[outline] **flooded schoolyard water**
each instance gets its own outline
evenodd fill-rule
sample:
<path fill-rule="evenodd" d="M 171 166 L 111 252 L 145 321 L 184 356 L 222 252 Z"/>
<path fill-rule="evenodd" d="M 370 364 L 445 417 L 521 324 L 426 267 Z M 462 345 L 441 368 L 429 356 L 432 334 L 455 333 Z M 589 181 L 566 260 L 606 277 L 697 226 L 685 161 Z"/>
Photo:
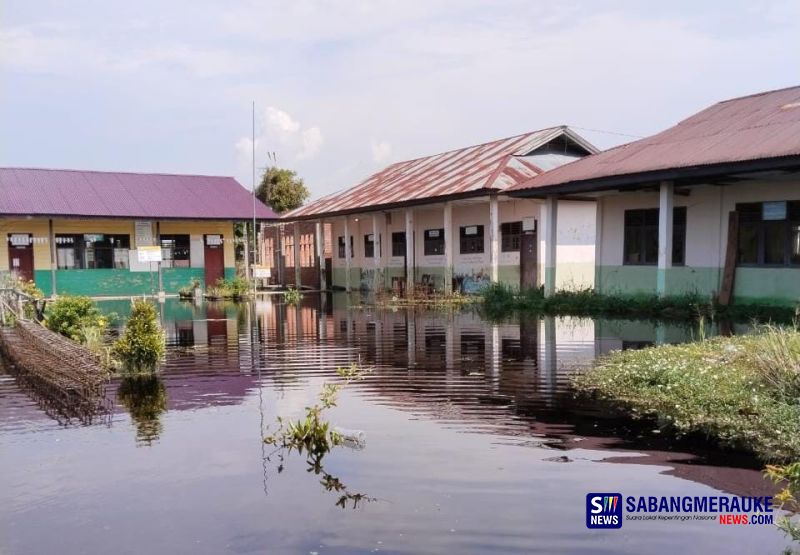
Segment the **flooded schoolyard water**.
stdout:
<path fill-rule="evenodd" d="M 113 379 L 96 413 L 69 416 L 9 373 L 0 373 L 0 492 L 0 553 L 438 553 L 559 553 L 779 553 L 788 543 L 773 526 L 722 526 L 714 522 L 626 522 L 620 530 L 588 530 L 585 525 L 585 500 L 587 492 L 620 492 L 624 495 L 769 495 L 773 491 L 750 459 L 670 442 L 574 397 L 567 387 L 567 375 L 608 350 L 691 339 L 692 329 L 654 323 L 570 318 L 527 318 L 493 325 L 473 311 L 445 312 L 348 308 L 345 297 L 306 295 L 301 307 L 286 307 L 278 296 L 243 305 L 168 301 L 159 307 L 170 347 L 160 379 L 134 383 Z M 355 362 L 373 370 L 367 377 L 346 387 L 329 419 L 340 427 L 364 431 L 365 447 L 338 447 L 325 457 L 325 470 L 352 491 L 373 498 L 337 506 L 342 492 L 327 489 L 296 452 L 281 458 L 262 442 L 278 415 L 298 417 L 316 398 L 324 382 L 336 379 L 336 368 Z M 103 303 L 104 311 L 125 313 L 126 301 Z"/>

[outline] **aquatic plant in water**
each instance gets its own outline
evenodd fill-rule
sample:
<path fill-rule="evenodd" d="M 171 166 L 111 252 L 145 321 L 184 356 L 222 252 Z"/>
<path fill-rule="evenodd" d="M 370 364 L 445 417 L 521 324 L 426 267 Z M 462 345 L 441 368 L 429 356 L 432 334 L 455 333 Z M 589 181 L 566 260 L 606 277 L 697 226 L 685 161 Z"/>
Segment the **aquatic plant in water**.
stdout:
<path fill-rule="evenodd" d="M 336 406 L 339 391 L 353 381 L 363 379 L 365 372 L 359 365 L 354 364 L 349 367 L 337 369 L 337 373 L 344 383 L 325 383 L 319 395 L 318 403 L 306 408 L 305 419 L 289 420 L 277 416 L 277 429 L 274 433 L 263 438 L 264 443 L 275 446 L 276 450 L 268 458 L 277 455 L 279 463 L 277 469 L 280 474 L 283 470 L 284 455 L 295 451 L 300 455 L 305 454 L 308 467 L 308 471 L 321 476 L 321 483 L 326 491 L 333 491 L 340 494 L 336 505 L 344 509 L 352 501 L 352 508 L 357 508 L 360 503 L 375 500 L 363 493 L 354 493 L 337 477 L 327 472 L 323 464 L 324 457 L 335 447 L 343 444 L 345 439 L 323 416 L 324 411 Z"/>
<path fill-rule="evenodd" d="M 301 300 L 303 296 L 298 289 L 290 288 L 285 292 L 284 296 L 286 304 L 292 306 L 297 305 Z"/>

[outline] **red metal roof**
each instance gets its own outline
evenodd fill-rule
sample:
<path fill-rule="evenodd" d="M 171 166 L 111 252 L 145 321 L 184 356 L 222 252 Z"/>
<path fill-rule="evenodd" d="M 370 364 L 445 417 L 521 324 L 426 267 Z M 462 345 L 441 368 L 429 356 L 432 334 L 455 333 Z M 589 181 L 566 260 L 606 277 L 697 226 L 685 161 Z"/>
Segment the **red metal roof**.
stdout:
<path fill-rule="evenodd" d="M 165 219 L 177 218 L 184 219 L 245 220 L 253 218 L 253 202 L 251 193 L 231 177 L 64 170 L 18 168 L 0 168 L 0 216 L 25 216 L 29 215 L 79 217 L 113 217 Z M 256 217 L 260 219 L 278 218 L 272 210 L 256 200 Z"/>
<path fill-rule="evenodd" d="M 548 187 L 662 170 L 758 160 L 800 155 L 800 87 L 792 87 L 719 102 L 660 133 L 583 158 L 532 178 L 510 189 L 521 190 Z"/>
<path fill-rule="evenodd" d="M 393 164 L 351 188 L 319 199 L 286 214 L 284 218 L 295 218 L 379 208 L 383 206 L 474 192 L 504 190 L 544 171 L 528 154 L 556 139 L 563 138 L 584 154 L 596 152 L 595 148 L 572 130 L 562 126 L 545 129 L 487 143 Z"/>

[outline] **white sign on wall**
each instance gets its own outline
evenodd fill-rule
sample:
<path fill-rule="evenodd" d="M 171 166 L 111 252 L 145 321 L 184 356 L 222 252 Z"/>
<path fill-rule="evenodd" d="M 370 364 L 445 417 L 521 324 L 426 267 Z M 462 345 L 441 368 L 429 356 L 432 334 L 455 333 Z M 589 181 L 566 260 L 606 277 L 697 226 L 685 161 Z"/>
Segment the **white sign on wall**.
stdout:
<path fill-rule="evenodd" d="M 221 235 L 206 235 L 206 245 L 209 246 L 218 246 L 223 244 L 222 237 Z"/>
<path fill-rule="evenodd" d="M 161 247 L 157 246 L 141 246 L 137 248 L 137 253 L 138 261 L 142 263 L 161 262 L 162 260 L 162 252 Z"/>
<path fill-rule="evenodd" d="M 271 277 L 271 268 L 264 266 L 253 266 L 253 278 L 260 279 L 265 279 Z"/>
<path fill-rule="evenodd" d="M 532 217 L 523 218 L 522 223 L 522 231 L 536 231 L 536 219 Z"/>
<path fill-rule="evenodd" d="M 31 239 L 29 234 L 10 234 L 10 242 L 12 246 L 27 246 L 31 244 Z"/>

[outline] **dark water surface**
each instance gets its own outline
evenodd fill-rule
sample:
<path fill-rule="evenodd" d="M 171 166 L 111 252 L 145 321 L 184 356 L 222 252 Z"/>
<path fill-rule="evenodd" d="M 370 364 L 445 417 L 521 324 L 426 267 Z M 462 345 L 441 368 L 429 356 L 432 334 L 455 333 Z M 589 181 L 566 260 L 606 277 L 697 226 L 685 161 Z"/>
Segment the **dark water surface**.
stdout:
<path fill-rule="evenodd" d="M 670 444 L 648 429 L 637 429 L 584 402 L 576 402 L 566 387 L 568 374 L 608 350 L 691 339 L 691 330 L 639 322 L 546 317 L 493 325 L 473 313 L 347 309 L 345 298 L 307 295 L 299 309 L 268 298 L 249 305 L 193 304 L 170 299 L 160 307 L 170 346 L 161 378 L 149 382 L 111 381 L 100 407 L 109 411 L 70 420 L 17 377 L 0 372 L 0 553 L 209 553 L 573 553 L 780 553 L 787 541 L 772 526 L 722 526 L 715 522 L 625 522 L 620 530 L 586 530 L 585 499 L 587 492 L 620 492 L 625 495 L 767 495 L 773 493 L 751 460 L 694 446 Z M 337 507 L 341 492 L 327 491 L 301 455 L 291 454 L 281 460 L 261 441 L 278 415 L 299 416 L 316 398 L 323 383 L 335 379 L 335 369 L 358 361 L 374 370 L 365 380 L 347 386 L 329 417 L 336 425 L 365 432 L 365 448 L 337 447 L 324 459 L 325 471 L 374 501 Z M 103 310 L 125 313 L 126 302 L 107 302 Z"/>

